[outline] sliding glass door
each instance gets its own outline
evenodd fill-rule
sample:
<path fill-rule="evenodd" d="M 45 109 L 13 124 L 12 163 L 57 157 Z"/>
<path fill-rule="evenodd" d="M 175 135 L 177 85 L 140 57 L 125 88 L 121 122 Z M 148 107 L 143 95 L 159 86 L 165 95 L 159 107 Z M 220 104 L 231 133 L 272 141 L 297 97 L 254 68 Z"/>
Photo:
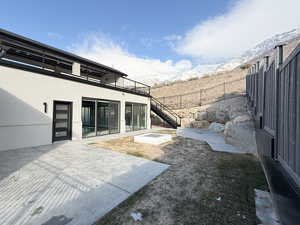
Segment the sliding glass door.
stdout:
<path fill-rule="evenodd" d="M 127 131 L 134 131 L 144 129 L 146 129 L 146 124 L 147 118 L 146 120 L 147 114 L 146 112 L 147 106 L 143 104 L 130 103 L 126 103 L 125 110 L 126 130 Z"/>
<path fill-rule="evenodd" d="M 139 113 L 140 113 L 139 119 L 139 123 L 140 129 L 145 129 L 147 128 L 146 121 L 146 114 L 147 116 L 146 110 L 146 108 L 147 110 L 146 105 L 140 105 L 140 109 Z"/>
<path fill-rule="evenodd" d="M 117 103 L 110 103 L 109 106 L 109 120 L 108 118 L 109 126 L 109 133 L 111 134 L 115 133 L 119 133 L 119 104 Z"/>
<path fill-rule="evenodd" d="M 88 137 L 97 135 L 96 134 L 95 124 L 95 120 L 96 114 L 95 116 L 96 102 L 94 101 L 83 101 L 82 104 L 82 133 L 83 137 Z"/>
<path fill-rule="evenodd" d="M 132 104 L 130 104 L 126 103 L 125 110 L 125 119 L 126 127 L 126 131 L 131 131 L 133 130 L 132 125 Z"/>
<path fill-rule="evenodd" d="M 120 115 L 119 110 L 119 103 L 117 102 L 97 100 L 82 100 L 82 123 L 83 137 L 97 136 L 102 135 L 117 133 L 120 131 L 119 124 L 119 119 Z"/>
<path fill-rule="evenodd" d="M 109 104 L 105 102 L 97 102 L 97 135 L 104 135 L 109 134 Z"/>

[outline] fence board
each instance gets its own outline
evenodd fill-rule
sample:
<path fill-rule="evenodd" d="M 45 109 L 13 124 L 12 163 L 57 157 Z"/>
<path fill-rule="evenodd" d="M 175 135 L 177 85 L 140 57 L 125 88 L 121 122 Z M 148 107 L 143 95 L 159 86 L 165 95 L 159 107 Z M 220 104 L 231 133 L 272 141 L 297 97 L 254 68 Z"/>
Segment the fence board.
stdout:
<path fill-rule="evenodd" d="M 276 123 L 275 116 L 276 109 L 275 92 L 276 85 L 275 84 L 275 64 L 273 61 L 265 73 L 265 85 L 264 108 L 264 112 L 263 114 L 265 115 L 263 119 L 264 123 L 264 127 L 273 134 L 275 134 L 275 127 Z"/>
<path fill-rule="evenodd" d="M 289 58 L 277 69 L 275 64 L 273 61 L 270 65 L 263 73 L 261 68 L 258 73 L 254 73 L 247 75 L 246 83 L 246 91 L 248 98 L 254 107 L 254 114 L 258 115 L 262 114 L 263 118 L 263 129 L 274 136 L 276 145 L 275 154 L 274 158 L 278 158 L 281 164 L 294 180 L 299 187 L 300 185 L 300 54 L 300 43 Z M 267 151 L 272 152 L 272 148 L 268 147 Z"/>
<path fill-rule="evenodd" d="M 295 161 L 296 165 L 295 166 L 297 175 L 298 174 L 300 174 L 300 150 L 299 152 L 300 146 L 300 115 L 299 117 L 300 113 L 300 56 L 298 56 L 300 55 L 296 56 L 296 93 L 296 121 L 295 119 L 296 125 L 296 144 L 295 149 L 297 150 L 296 153 Z"/>

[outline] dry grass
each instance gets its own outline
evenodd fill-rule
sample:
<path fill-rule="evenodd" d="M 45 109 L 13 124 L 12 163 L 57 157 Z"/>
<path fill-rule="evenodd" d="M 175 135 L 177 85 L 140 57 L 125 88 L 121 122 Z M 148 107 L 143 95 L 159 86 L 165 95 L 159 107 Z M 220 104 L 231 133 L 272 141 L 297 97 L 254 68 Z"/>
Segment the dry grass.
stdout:
<path fill-rule="evenodd" d="M 94 225 L 135 225 L 139 224 L 150 225 L 227 225 L 252 225 L 257 224 L 254 201 L 254 188 L 262 189 L 266 189 L 266 182 L 261 168 L 259 162 L 255 156 L 213 152 L 206 143 L 187 138 L 179 137 L 175 137 L 172 142 L 160 147 L 163 154 L 156 160 L 170 165 L 169 169 L 156 178 L 143 188 L 102 218 Z M 129 216 L 133 212 L 138 212 L 142 213 L 142 222 L 136 222 Z M 141 147 L 145 147 L 143 144 L 137 144 Z"/>
<path fill-rule="evenodd" d="M 90 143 L 90 145 L 101 147 L 110 150 L 117 152 L 123 153 L 152 160 L 162 157 L 164 153 L 161 149 L 162 148 L 166 145 L 170 144 L 169 142 L 161 145 L 155 145 L 139 143 L 134 142 L 134 140 L 132 136 L 128 137 L 116 139 L 115 139 L 107 141 L 103 141 L 95 143 Z M 158 131 L 155 131 L 152 133 L 156 133 L 171 134 L 175 136 L 176 131 L 174 130 L 162 130 Z"/>

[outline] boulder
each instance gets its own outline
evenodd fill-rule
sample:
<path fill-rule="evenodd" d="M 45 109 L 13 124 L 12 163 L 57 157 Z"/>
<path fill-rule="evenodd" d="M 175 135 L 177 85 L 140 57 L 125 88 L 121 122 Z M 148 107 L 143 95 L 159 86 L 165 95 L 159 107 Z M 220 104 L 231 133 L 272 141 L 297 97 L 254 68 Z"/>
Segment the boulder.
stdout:
<path fill-rule="evenodd" d="M 251 117 L 249 115 L 245 114 L 244 115 L 238 116 L 235 118 L 234 117 L 233 123 L 238 124 L 249 124 L 251 121 Z"/>
<path fill-rule="evenodd" d="M 208 116 L 207 117 L 207 112 L 205 111 L 200 111 L 196 113 L 195 120 L 198 121 L 207 120 Z"/>
<path fill-rule="evenodd" d="M 224 124 L 229 121 L 229 117 L 227 113 L 224 111 L 216 111 L 215 116 L 216 116 L 216 120 L 215 121 L 219 123 L 223 123 Z"/>
<path fill-rule="evenodd" d="M 241 116 L 245 114 L 245 112 L 233 111 L 229 111 L 228 116 L 229 114 L 229 120 L 232 120 L 239 116 Z"/>
<path fill-rule="evenodd" d="M 211 123 L 208 129 L 213 132 L 215 132 L 219 133 L 224 131 L 224 125 L 220 123 L 214 122 L 212 123 Z"/>
<path fill-rule="evenodd" d="M 186 128 L 190 128 L 190 124 L 193 120 L 190 118 L 182 118 L 181 121 L 181 127 Z"/>
<path fill-rule="evenodd" d="M 207 121 L 211 122 L 215 122 L 216 120 L 216 111 L 207 111 Z"/>
<path fill-rule="evenodd" d="M 256 149 L 256 145 L 255 134 L 254 129 L 252 125 L 251 126 L 252 122 L 246 123 L 241 122 L 245 121 L 246 117 L 243 118 L 245 119 L 240 118 L 235 121 L 230 121 L 225 124 L 224 134 L 226 142 L 235 146 L 241 150 L 241 151 L 254 154 L 257 154 Z"/>
<path fill-rule="evenodd" d="M 228 110 L 228 115 L 230 120 L 234 120 L 233 119 L 239 116 L 245 115 L 247 112 L 247 108 L 243 106 L 231 106 Z"/>
<path fill-rule="evenodd" d="M 192 121 L 190 125 L 191 128 L 194 128 L 205 129 L 209 126 L 209 122 L 205 120 L 201 120 L 203 121 Z"/>

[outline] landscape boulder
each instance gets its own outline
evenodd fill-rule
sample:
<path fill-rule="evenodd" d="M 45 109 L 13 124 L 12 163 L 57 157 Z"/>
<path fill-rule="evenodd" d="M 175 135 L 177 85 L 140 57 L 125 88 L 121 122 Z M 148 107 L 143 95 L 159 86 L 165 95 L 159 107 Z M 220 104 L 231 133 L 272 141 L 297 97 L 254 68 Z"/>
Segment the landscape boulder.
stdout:
<path fill-rule="evenodd" d="M 224 134 L 226 142 L 235 146 L 241 150 L 241 151 L 254 154 L 257 154 L 256 149 L 256 145 L 255 134 L 253 124 L 251 120 L 246 119 L 246 116 L 240 116 L 235 119 L 235 120 L 227 122 L 225 125 Z"/>
<path fill-rule="evenodd" d="M 216 111 L 207 111 L 207 121 L 211 122 L 215 122 L 216 120 Z"/>
<path fill-rule="evenodd" d="M 232 104 L 234 105 L 231 105 L 227 111 L 228 111 L 228 115 L 230 120 L 232 120 L 239 116 L 245 115 L 247 112 L 247 107 L 245 106 L 241 103 L 241 105 L 237 105 L 239 106 Z"/>
<path fill-rule="evenodd" d="M 249 115 L 245 114 L 244 115 L 238 116 L 235 118 L 234 117 L 233 123 L 238 124 L 247 124 L 247 125 L 251 123 L 251 117 Z"/>
<path fill-rule="evenodd" d="M 191 124 L 193 121 L 193 119 L 191 118 L 182 118 L 181 121 L 181 127 L 186 128 L 191 128 Z"/>
<path fill-rule="evenodd" d="M 215 115 L 216 119 L 215 121 L 219 123 L 223 123 L 224 124 L 229 121 L 229 117 L 227 112 L 223 111 L 216 111 Z"/>
<path fill-rule="evenodd" d="M 228 116 L 229 114 L 229 120 L 232 120 L 239 116 L 241 116 L 245 114 L 245 112 L 233 111 L 229 111 Z"/>
<path fill-rule="evenodd" d="M 205 120 L 201 120 L 203 121 L 192 121 L 190 125 L 191 128 L 205 129 L 209 126 L 209 122 Z"/>
<path fill-rule="evenodd" d="M 208 129 L 213 132 L 215 132 L 219 133 L 224 131 L 224 125 L 220 123 L 214 122 L 212 123 L 211 123 Z"/>
<path fill-rule="evenodd" d="M 207 120 L 208 116 L 206 111 L 200 111 L 196 113 L 195 120 L 198 121 Z"/>

